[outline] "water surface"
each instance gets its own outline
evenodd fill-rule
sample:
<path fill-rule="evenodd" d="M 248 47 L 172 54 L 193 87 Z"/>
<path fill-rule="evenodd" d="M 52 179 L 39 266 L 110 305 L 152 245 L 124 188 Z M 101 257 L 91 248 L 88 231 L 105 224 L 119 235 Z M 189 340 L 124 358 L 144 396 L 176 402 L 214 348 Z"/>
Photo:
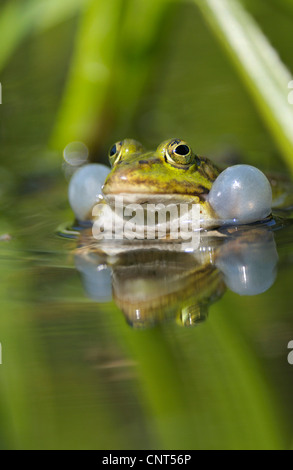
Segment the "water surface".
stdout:
<path fill-rule="evenodd" d="M 194 275 L 195 261 L 182 252 L 164 256 L 159 252 L 145 258 L 127 253 L 112 273 L 115 301 L 108 299 L 111 295 L 111 274 L 107 273 L 104 261 L 88 257 L 86 246 L 73 239 L 60 238 L 57 233 L 60 223 L 71 222 L 66 196 L 66 185 L 61 176 L 52 184 L 36 184 L 34 188 L 18 188 L 23 196 L 9 202 L 4 212 L 6 218 L 1 233 L 9 233 L 11 240 L 0 242 L 1 276 L 1 307 L 0 326 L 2 350 L 1 381 L 1 440 L 3 448 L 82 448 L 115 449 L 287 448 L 291 446 L 293 409 L 291 401 L 293 370 L 287 359 L 289 341 L 293 339 L 292 302 L 292 228 L 289 222 L 283 226 L 274 226 L 262 233 L 260 239 L 270 247 L 261 252 L 262 261 L 270 273 L 263 294 L 245 296 L 232 292 L 213 269 Z M 204 316 L 191 327 L 186 308 L 201 300 Z M 227 246 L 234 266 L 240 259 L 251 260 L 251 255 L 234 251 Z M 135 304 L 140 308 L 144 302 L 143 319 L 135 316 Z M 14 203 L 18 214 L 17 223 L 9 214 Z M 177 313 L 183 304 L 185 308 L 185 319 Z M 97 266 L 102 266 L 103 277 L 97 277 Z M 278 260 L 277 275 L 273 275 Z"/>

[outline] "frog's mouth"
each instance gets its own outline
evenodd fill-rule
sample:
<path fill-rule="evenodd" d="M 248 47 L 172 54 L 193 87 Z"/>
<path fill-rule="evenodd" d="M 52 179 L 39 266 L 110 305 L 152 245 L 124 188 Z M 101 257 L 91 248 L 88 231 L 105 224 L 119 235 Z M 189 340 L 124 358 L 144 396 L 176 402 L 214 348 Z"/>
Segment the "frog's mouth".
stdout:
<path fill-rule="evenodd" d="M 116 204 L 122 205 L 135 204 L 144 204 L 166 203 L 170 204 L 191 203 L 202 203 L 206 201 L 206 197 L 209 192 L 207 188 L 189 181 L 183 181 L 179 183 L 176 179 L 163 182 L 154 177 L 144 177 L 143 175 L 132 180 L 122 173 L 117 172 L 112 174 L 107 178 L 103 187 L 103 194 L 107 203 L 112 206 Z"/>
<path fill-rule="evenodd" d="M 200 198 L 195 195 L 171 194 L 166 194 L 158 193 L 160 194 L 140 193 L 138 192 L 134 193 L 121 192 L 114 194 L 104 194 L 104 198 L 107 203 L 112 207 L 124 207 L 131 204 L 137 204 L 141 205 L 145 207 L 149 204 L 181 204 L 200 203 Z"/>
<path fill-rule="evenodd" d="M 210 221 L 215 220 L 215 215 L 207 200 L 208 189 L 190 180 L 179 181 L 174 178 L 167 181 L 162 181 L 153 174 L 148 173 L 147 176 L 130 173 L 131 172 L 117 171 L 109 175 L 106 180 L 103 189 L 103 194 L 106 204 L 120 217 L 125 218 L 125 209 L 127 212 L 127 217 L 132 217 L 132 213 L 139 209 L 134 206 L 139 205 L 143 210 L 143 223 L 148 222 L 148 218 L 158 211 L 162 211 L 166 210 L 166 223 L 168 224 L 172 218 L 173 222 L 186 214 L 196 217 L 196 221 L 199 221 L 201 228 L 205 228 L 211 225 Z M 191 208 L 196 205 L 200 207 Z M 195 212 L 199 209 L 199 213 Z"/>
<path fill-rule="evenodd" d="M 185 210 L 190 211 L 193 205 L 199 205 L 200 209 L 200 224 L 203 229 L 214 225 L 213 221 L 218 219 L 206 199 L 206 195 L 188 194 L 182 194 L 172 193 L 168 194 L 162 193 L 151 194 L 150 192 L 125 192 L 119 191 L 112 193 L 106 191 L 104 194 L 105 201 L 116 214 L 121 214 L 121 210 L 133 211 L 137 211 L 136 205 L 142 207 L 145 216 L 146 215 L 158 210 L 171 210 L 171 214 L 175 210 L 175 206 L 180 213 Z"/>

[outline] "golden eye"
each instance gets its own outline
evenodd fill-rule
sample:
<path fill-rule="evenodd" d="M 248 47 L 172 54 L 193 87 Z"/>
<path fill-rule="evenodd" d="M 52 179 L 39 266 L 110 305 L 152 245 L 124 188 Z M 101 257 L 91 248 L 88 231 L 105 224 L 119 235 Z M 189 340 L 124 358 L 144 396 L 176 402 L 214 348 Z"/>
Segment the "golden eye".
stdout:
<path fill-rule="evenodd" d="M 108 155 L 111 166 L 114 166 L 118 161 L 120 157 L 123 143 L 121 140 L 120 142 L 116 142 L 111 148 L 109 151 Z"/>
<path fill-rule="evenodd" d="M 193 163 L 195 159 L 195 157 L 191 149 L 186 142 L 178 139 L 173 139 L 166 147 L 165 156 L 166 160 L 170 163 L 176 166 L 187 166 Z"/>
<path fill-rule="evenodd" d="M 144 152 L 144 149 L 141 143 L 133 139 L 124 139 L 123 141 L 117 142 L 113 145 L 109 151 L 108 156 L 112 167 L 115 166 L 119 162 L 130 157 L 134 154 Z"/>

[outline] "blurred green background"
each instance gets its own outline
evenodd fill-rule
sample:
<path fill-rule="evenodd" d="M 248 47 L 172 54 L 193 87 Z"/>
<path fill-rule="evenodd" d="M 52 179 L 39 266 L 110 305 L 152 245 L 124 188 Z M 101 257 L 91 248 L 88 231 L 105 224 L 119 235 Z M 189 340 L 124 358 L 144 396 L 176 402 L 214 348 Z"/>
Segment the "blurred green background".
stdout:
<path fill-rule="evenodd" d="M 125 137 L 137 138 L 149 149 L 170 137 L 184 138 L 199 153 L 218 161 L 251 163 L 261 168 L 287 172 L 293 170 L 293 107 L 287 103 L 292 66 L 293 7 L 290 0 L 199 0 L 186 2 L 165 0 L 62 0 L 2 0 L 0 11 L 0 80 L 2 87 L 0 138 L 0 234 L 10 234 L 11 242 L 0 242 L 0 337 L 3 358 L 0 371 L 0 448 L 5 449 L 86 449 L 288 449 L 292 447 L 292 400 L 293 370 L 287 361 L 287 343 L 293 339 L 292 300 L 292 232 L 276 234 L 280 258 L 279 274 L 275 285 L 263 296 L 242 298 L 230 292 L 211 308 L 209 320 L 198 328 L 184 329 L 171 322 L 145 331 L 131 330 L 115 304 L 96 304 L 86 298 L 73 261 L 74 241 L 60 239 L 55 236 L 57 225 L 73 220 L 67 200 L 67 182 L 62 171 L 62 151 L 71 141 L 82 141 L 89 147 L 91 161 L 107 163 L 107 150 L 112 143 Z"/>

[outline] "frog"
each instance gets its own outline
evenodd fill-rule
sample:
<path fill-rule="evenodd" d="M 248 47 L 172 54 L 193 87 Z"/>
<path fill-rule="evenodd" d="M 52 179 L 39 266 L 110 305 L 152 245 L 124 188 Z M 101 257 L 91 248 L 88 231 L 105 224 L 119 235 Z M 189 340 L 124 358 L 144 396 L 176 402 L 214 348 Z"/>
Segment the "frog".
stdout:
<path fill-rule="evenodd" d="M 174 138 L 162 142 L 155 151 L 146 151 L 141 143 L 133 139 L 128 139 L 115 143 L 109 151 L 109 159 L 111 166 L 111 171 L 106 179 L 102 190 L 105 201 L 112 206 L 116 196 L 122 196 L 125 204 L 136 203 L 144 205 L 151 203 L 180 204 L 184 203 L 199 204 L 203 218 L 207 220 L 216 217 L 212 208 L 207 202 L 207 197 L 215 180 L 219 175 L 221 171 L 212 161 L 207 158 L 196 155 L 186 141 Z"/>
<path fill-rule="evenodd" d="M 187 142 L 177 138 L 163 141 L 155 151 L 146 151 L 141 144 L 135 140 L 128 139 L 118 142 L 112 146 L 109 152 L 109 159 L 111 166 L 111 170 L 105 181 L 103 188 L 103 195 L 107 204 L 113 206 L 114 202 L 118 195 L 124 198 L 124 204 L 136 203 L 145 205 L 153 203 L 176 204 L 189 204 L 198 205 L 200 209 L 200 223 L 202 228 L 209 228 L 229 224 L 242 224 L 255 222 L 265 219 L 271 215 L 273 200 L 272 185 L 266 176 L 258 169 L 250 165 L 236 165 L 225 169 L 218 166 L 209 158 L 196 154 Z"/>
<path fill-rule="evenodd" d="M 236 165 L 225 168 L 215 164 L 210 158 L 196 154 L 185 140 L 174 138 L 165 140 L 154 151 L 147 151 L 141 143 L 136 140 L 127 138 L 112 145 L 108 155 L 111 168 L 98 164 L 90 164 L 80 168 L 74 175 L 69 186 L 69 200 L 78 220 L 108 221 L 117 215 L 116 208 L 120 205 L 124 207 L 135 204 L 149 210 L 151 206 L 165 205 L 165 206 L 175 205 L 181 209 L 181 204 L 188 205 L 188 215 L 193 214 L 192 210 L 196 206 L 199 210 L 200 229 L 216 228 L 229 224 L 236 225 L 249 224 L 272 219 L 272 208 L 286 209 L 293 206 L 293 197 L 292 182 L 272 175 L 268 177 L 258 169 L 250 165 Z M 112 212 L 104 212 L 101 218 L 100 206 L 107 206 Z M 107 230 L 111 232 L 111 221 Z"/>
<path fill-rule="evenodd" d="M 211 194 L 226 170 L 215 164 L 209 158 L 197 155 L 186 141 L 176 138 L 163 141 L 154 151 L 148 151 L 136 140 L 126 139 L 112 145 L 108 154 L 111 167 L 101 186 L 97 205 L 108 210 L 100 212 L 86 208 L 85 215 L 89 209 L 95 220 L 92 226 L 82 230 L 77 251 L 77 265 L 85 280 L 86 290 L 97 301 L 101 295 L 101 301 L 105 302 L 105 293 L 113 292 L 113 298 L 127 319 L 128 323 L 136 327 L 143 327 L 174 316 L 180 324 L 187 326 L 200 323 L 206 319 L 210 305 L 222 297 L 227 287 L 241 295 L 255 295 L 255 288 L 262 292 L 273 283 L 277 257 L 270 225 L 260 224 L 259 231 L 250 226 L 228 226 L 219 230 L 209 230 L 209 226 L 225 224 L 225 219 L 218 221 L 218 215 L 212 205 Z M 193 243 L 196 239 L 187 244 L 167 236 L 163 239 L 133 239 L 116 237 L 111 219 L 116 207 L 117 198 L 123 198 L 123 205 L 138 205 L 147 207 L 152 204 L 183 204 L 200 206 L 200 213 L 208 229 L 200 236 L 199 243 Z M 277 180 L 265 180 L 280 203 L 283 192 Z M 100 164 L 83 167 L 91 176 L 102 171 Z M 251 188 L 244 188 L 244 203 L 251 195 Z M 104 231 L 94 231 L 97 220 Z M 89 187 L 86 179 L 82 177 L 82 185 Z M 113 282 L 112 288 L 106 288 L 107 282 Z M 271 264 L 261 262 L 263 258 L 269 260 Z M 263 279 L 263 284 L 257 283 L 255 279 Z M 241 178 L 245 168 L 240 167 Z M 247 275 L 243 279 L 243 266 Z M 83 194 L 79 187 L 78 195 Z M 96 194 L 97 185 L 93 185 Z M 104 272 L 105 278 L 99 278 Z"/>

